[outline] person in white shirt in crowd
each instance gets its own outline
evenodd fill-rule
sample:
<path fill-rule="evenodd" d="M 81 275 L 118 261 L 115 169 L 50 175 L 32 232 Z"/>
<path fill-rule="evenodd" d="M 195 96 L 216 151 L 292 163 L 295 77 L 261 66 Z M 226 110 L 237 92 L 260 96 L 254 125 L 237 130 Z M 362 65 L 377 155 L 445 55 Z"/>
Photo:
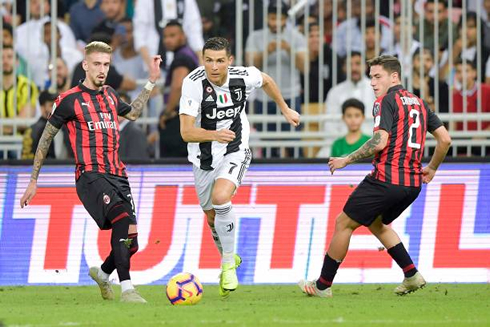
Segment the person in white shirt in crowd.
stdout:
<path fill-rule="evenodd" d="M 412 67 L 412 58 L 415 53 L 421 46 L 420 42 L 414 39 L 414 34 L 416 29 L 412 22 L 408 20 L 408 18 L 400 16 L 396 16 L 394 20 L 395 21 L 394 30 L 394 37 L 395 43 L 393 49 L 394 50 L 390 52 L 388 48 L 381 54 L 383 54 L 396 56 L 399 60 L 403 67 L 405 71 L 411 71 Z M 404 31 L 405 35 L 409 35 L 409 40 L 405 40 L 403 43 L 401 38 L 402 34 L 402 31 Z"/>
<path fill-rule="evenodd" d="M 15 34 L 15 42 L 17 51 L 29 64 L 29 68 L 32 73 L 32 78 L 38 86 L 43 86 L 45 82 L 45 65 L 39 61 L 42 57 L 43 41 L 42 29 L 45 22 L 50 20 L 49 14 L 50 12 L 50 2 L 47 0 L 30 0 L 30 11 L 31 19 L 17 27 Z M 58 20 L 57 25 L 60 31 L 61 36 L 60 43 L 60 47 L 67 48 L 77 49 L 76 42 L 73 32 L 70 27 L 62 21 Z M 44 1 L 44 12 L 41 12 L 41 2 Z"/>
<path fill-rule="evenodd" d="M 44 24 L 43 35 L 43 39 L 44 43 L 41 49 L 39 60 L 39 64 L 45 63 L 44 66 L 46 70 L 45 83 L 42 88 L 46 89 L 50 87 L 50 78 L 51 80 L 50 72 L 52 56 L 51 51 L 51 31 L 52 25 L 51 21 L 46 21 Z M 56 53 L 56 57 L 61 57 L 67 65 L 68 71 L 71 76 L 77 64 L 83 60 L 83 54 L 75 48 L 67 47 L 61 45 L 60 40 L 61 37 L 59 28 L 57 28 L 55 33 L 56 37 L 56 42 L 57 48 Z"/>
<path fill-rule="evenodd" d="M 300 113 L 301 111 L 301 86 L 300 73 L 305 73 L 305 63 L 310 64 L 307 55 L 307 38 L 287 22 L 289 7 L 284 3 L 278 8 L 275 1 L 268 6 L 267 23 L 267 27 L 263 29 L 252 32 L 249 36 L 246 43 L 246 59 L 247 65 L 255 66 L 272 77 L 278 84 L 284 99 L 290 108 Z M 266 99 L 264 91 L 260 90 L 257 93 L 254 112 L 258 114 L 265 113 L 269 115 L 281 115 L 274 101 L 266 101 L 266 109 L 263 109 L 263 100 Z M 254 127 L 258 130 L 277 131 L 277 123 L 269 123 L 267 124 L 259 124 Z M 293 127 L 286 123 L 282 123 L 280 127 L 281 131 L 289 131 Z M 282 155 L 274 149 L 272 155 L 274 157 Z M 264 51 L 266 58 L 266 66 L 263 65 Z M 288 149 L 288 153 L 285 155 L 291 156 L 292 149 Z M 279 9 L 280 15 L 276 15 Z M 266 49 L 262 48 L 266 43 Z M 266 125 L 266 129 L 261 125 Z"/>
<path fill-rule="evenodd" d="M 340 135 L 346 135 L 347 129 L 341 118 L 342 111 L 341 108 L 343 103 L 350 98 L 354 98 L 362 102 L 366 109 L 366 119 L 362 127 L 363 134 L 371 135 L 374 123 L 372 117 L 371 110 L 375 100 L 375 96 L 370 83 L 370 79 L 362 72 L 362 60 L 361 53 L 357 52 L 351 52 L 351 80 L 347 80 L 331 88 L 327 95 L 326 101 L 326 113 L 329 115 L 339 115 L 338 119 L 329 118 L 324 125 L 324 131 L 332 140 L 336 138 Z M 316 157 L 328 157 L 331 152 L 330 146 L 327 145 L 320 150 Z M 343 67 L 344 72 L 348 71 L 345 61 Z"/>
<path fill-rule="evenodd" d="M 336 44 L 332 46 L 340 57 L 345 57 L 349 51 L 361 51 L 362 44 L 361 21 L 361 0 L 352 0 L 352 18 L 347 19 L 338 26 L 337 32 L 335 38 Z M 382 36 L 380 44 L 380 49 L 388 49 L 393 39 L 392 25 L 388 18 L 379 15 L 379 21 L 382 31 Z M 374 0 L 365 0 L 365 6 L 366 19 L 375 18 Z"/>
<path fill-rule="evenodd" d="M 124 34 L 115 33 L 117 34 L 113 37 L 119 40 L 112 42 L 120 45 L 114 50 L 113 54 L 112 63 L 119 73 L 127 76 L 135 80 L 141 79 L 145 79 L 147 75 L 145 72 L 145 64 L 141 56 L 134 47 L 133 28 L 133 23 L 131 19 L 125 18 L 120 23 L 124 28 Z M 139 94 L 143 87 L 141 84 L 136 89 L 128 92 L 129 97 L 133 99 Z"/>
<path fill-rule="evenodd" d="M 162 66 L 165 68 L 170 65 L 172 58 L 172 54 L 164 50 L 164 45 L 160 38 L 163 34 L 163 29 L 170 20 L 177 20 L 182 25 L 187 38 L 189 46 L 200 56 L 200 52 L 204 44 L 201 16 L 197 5 L 196 0 L 163 0 L 159 1 L 151 0 L 138 0 L 136 3 L 133 20 L 134 26 L 134 42 L 136 50 L 140 53 L 148 67 L 151 62 L 152 55 L 161 54 L 163 61 Z"/>

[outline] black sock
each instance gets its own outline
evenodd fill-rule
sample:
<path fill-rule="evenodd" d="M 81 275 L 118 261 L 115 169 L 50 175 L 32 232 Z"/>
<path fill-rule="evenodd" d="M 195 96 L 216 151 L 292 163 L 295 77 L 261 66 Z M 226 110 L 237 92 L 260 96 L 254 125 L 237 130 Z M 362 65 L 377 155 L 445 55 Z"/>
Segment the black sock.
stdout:
<path fill-rule="evenodd" d="M 396 245 L 388 250 L 388 252 L 395 261 L 403 271 L 405 277 L 412 277 L 417 271 L 417 270 L 410 256 L 402 243 L 401 242 Z"/>
<path fill-rule="evenodd" d="M 112 250 L 111 251 L 109 255 L 105 260 L 101 266 L 102 271 L 107 274 L 110 275 L 116 268 L 114 260 L 114 254 Z"/>
<path fill-rule="evenodd" d="M 122 281 L 130 279 L 129 269 L 130 267 L 129 261 L 130 261 L 130 248 L 132 241 L 128 238 L 129 220 L 129 214 L 123 204 L 115 205 L 108 214 L 108 217 L 112 224 L 111 246 L 114 263 L 116 269 L 119 277 L 119 280 Z"/>
<path fill-rule="evenodd" d="M 327 252 L 325 256 L 321 273 L 320 277 L 316 282 L 317 289 L 324 290 L 328 288 L 332 285 L 334 278 L 339 267 L 341 262 L 338 262 L 330 257 Z"/>

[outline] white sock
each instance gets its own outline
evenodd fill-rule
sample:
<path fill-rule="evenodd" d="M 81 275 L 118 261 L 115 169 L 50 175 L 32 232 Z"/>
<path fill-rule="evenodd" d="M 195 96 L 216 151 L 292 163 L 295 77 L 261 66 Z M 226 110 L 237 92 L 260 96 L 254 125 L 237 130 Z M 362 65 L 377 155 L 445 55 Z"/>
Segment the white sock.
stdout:
<path fill-rule="evenodd" d="M 99 278 L 104 280 L 106 281 L 108 280 L 110 275 L 106 273 L 100 268 L 99 268 L 98 272 L 98 276 Z"/>
<path fill-rule="evenodd" d="M 134 285 L 133 287 L 131 280 L 125 280 L 120 283 L 121 285 L 121 292 L 124 292 L 128 290 L 134 289 Z"/>
<path fill-rule="evenodd" d="M 236 218 L 231 204 L 233 203 L 229 202 L 222 205 L 212 205 L 216 212 L 215 221 L 215 230 L 219 236 L 219 240 L 221 244 L 222 248 L 222 264 L 227 263 L 234 263 L 235 243 Z"/>
<path fill-rule="evenodd" d="M 220 254 L 221 256 L 223 252 L 222 244 L 221 246 L 221 244 L 218 233 L 217 234 L 216 230 L 214 226 L 212 227 L 210 227 L 213 239 L 216 246 Z"/>

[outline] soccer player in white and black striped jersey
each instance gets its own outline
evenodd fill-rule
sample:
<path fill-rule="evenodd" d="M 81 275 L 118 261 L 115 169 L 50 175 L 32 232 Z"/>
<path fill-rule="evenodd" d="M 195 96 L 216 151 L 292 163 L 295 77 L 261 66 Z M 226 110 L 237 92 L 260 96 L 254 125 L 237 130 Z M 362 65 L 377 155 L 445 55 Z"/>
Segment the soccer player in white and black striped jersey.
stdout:
<path fill-rule="evenodd" d="M 232 206 L 231 199 L 236 192 L 250 164 L 251 154 L 248 143 L 250 129 L 245 110 L 247 98 L 254 89 L 262 87 L 267 95 L 278 105 L 286 120 L 295 127 L 299 125 L 300 115 L 286 104 L 277 85 L 271 77 L 254 67 L 230 67 L 233 61 L 229 43 L 226 39 L 218 37 L 208 39 L 203 48 L 204 65 L 194 70 L 184 79 L 180 103 L 181 133 L 184 141 L 188 143 L 189 160 L 193 165 L 196 189 L 202 209 L 205 213 L 217 247 L 221 254 L 220 295 L 226 297 L 239 286 L 235 269 L 242 261 L 235 253 L 235 236 L 236 218 Z"/>

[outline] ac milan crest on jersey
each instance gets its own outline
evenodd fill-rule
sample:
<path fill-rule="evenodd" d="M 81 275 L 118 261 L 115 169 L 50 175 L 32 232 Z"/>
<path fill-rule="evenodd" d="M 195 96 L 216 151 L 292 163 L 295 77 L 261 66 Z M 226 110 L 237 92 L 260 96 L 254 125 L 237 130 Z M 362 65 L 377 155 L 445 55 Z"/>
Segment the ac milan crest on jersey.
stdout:
<path fill-rule="evenodd" d="M 109 196 L 110 195 L 104 194 L 103 197 L 103 202 L 107 205 L 110 203 L 111 199 Z"/>

